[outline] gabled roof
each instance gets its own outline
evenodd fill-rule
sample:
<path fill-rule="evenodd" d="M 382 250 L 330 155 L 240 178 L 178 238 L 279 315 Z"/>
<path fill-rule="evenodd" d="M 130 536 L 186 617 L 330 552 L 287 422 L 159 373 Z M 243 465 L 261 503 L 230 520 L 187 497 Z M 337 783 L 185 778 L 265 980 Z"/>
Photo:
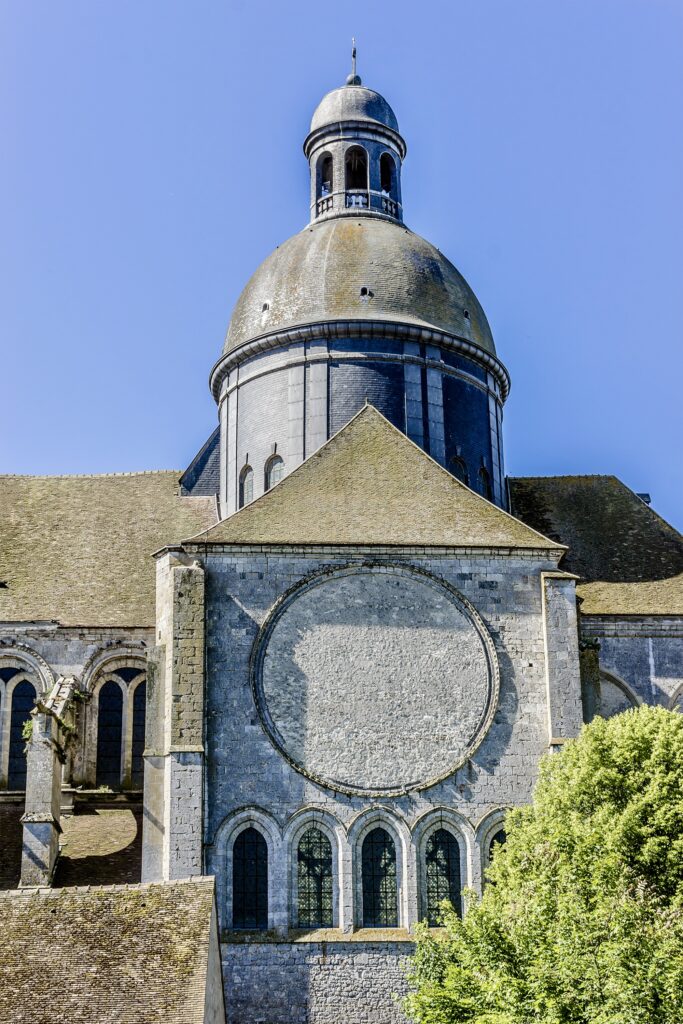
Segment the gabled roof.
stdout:
<path fill-rule="evenodd" d="M 576 590 L 583 601 L 581 609 L 584 614 L 623 615 L 683 615 L 683 537 L 615 476 L 513 477 L 509 482 L 512 513 L 554 540 L 569 546 L 561 567 L 582 577 Z"/>
<path fill-rule="evenodd" d="M 155 567 L 152 553 L 164 544 L 176 543 L 190 532 L 205 528 L 216 521 L 215 498 L 181 496 L 178 471 L 88 476 L 0 476 L 0 583 L 0 621 L 56 620 L 64 625 L 149 626 L 155 622 Z"/>
<path fill-rule="evenodd" d="M 368 404 L 340 431 L 279 484 L 246 507 L 194 538 L 192 542 L 242 544 L 382 545 L 413 546 L 494 547 L 557 550 L 561 548 L 470 490 L 446 471 Z"/>
<path fill-rule="evenodd" d="M 19 1024 L 58 1021 L 80 1024 L 107 1022 L 119 1024 L 204 1024 L 214 895 L 213 879 L 191 880 L 159 884 L 9 892 L 0 895 L 0 916 L 4 925 L 0 950 L 0 1020 Z"/>

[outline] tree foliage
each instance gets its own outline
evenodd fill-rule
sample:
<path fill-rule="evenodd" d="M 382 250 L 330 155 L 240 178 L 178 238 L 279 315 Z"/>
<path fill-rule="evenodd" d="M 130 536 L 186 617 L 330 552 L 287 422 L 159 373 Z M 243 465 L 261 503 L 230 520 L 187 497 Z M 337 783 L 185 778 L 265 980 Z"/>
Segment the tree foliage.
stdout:
<path fill-rule="evenodd" d="M 411 992 L 405 1003 L 408 1016 L 421 1024 L 673 1024 L 683 1021 L 683 716 L 660 708 L 641 707 L 607 720 L 596 719 L 560 753 L 543 758 L 532 806 L 511 810 L 506 819 L 507 844 L 496 849 L 482 899 L 468 893 L 469 909 L 463 921 L 444 903 L 444 932 L 436 933 L 421 925 L 410 974 Z"/>

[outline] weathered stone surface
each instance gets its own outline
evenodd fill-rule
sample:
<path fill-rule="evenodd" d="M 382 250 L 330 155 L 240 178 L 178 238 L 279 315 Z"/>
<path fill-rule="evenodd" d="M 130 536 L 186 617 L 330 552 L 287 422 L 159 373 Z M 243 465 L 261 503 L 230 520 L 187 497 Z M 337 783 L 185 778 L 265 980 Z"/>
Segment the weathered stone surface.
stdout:
<path fill-rule="evenodd" d="M 278 608 L 262 639 L 256 683 L 264 723 L 291 761 L 305 772 L 335 787 L 370 793 L 414 788 L 455 770 L 473 750 L 490 721 L 498 690 L 498 674 L 493 647 L 483 628 L 454 593 L 428 577 L 400 568 L 379 566 L 317 577 Z"/>
<path fill-rule="evenodd" d="M 284 943 L 262 944 L 254 942 L 245 945 L 223 944 L 223 968 L 228 996 L 228 1020 L 236 1024 L 255 1024 L 264 1020 L 272 1024 L 407 1024 L 400 1007 L 400 1001 L 406 990 L 405 966 L 413 947 L 410 943 L 371 942 L 363 943 Z"/>

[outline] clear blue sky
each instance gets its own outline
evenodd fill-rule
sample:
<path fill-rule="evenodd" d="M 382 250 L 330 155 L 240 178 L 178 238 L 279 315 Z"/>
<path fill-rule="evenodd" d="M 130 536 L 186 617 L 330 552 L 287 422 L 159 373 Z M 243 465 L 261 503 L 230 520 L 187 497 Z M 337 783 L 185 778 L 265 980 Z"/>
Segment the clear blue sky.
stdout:
<path fill-rule="evenodd" d="M 358 39 L 360 74 L 393 104 L 409 149 L 404 169 L 404 201 L 407 224 L 439 246 L 468 278 L 483 304 L 513 383 L 505 420 L 507 468 L 512 475 L 615 473 L 635 490 L 652 492 L 655 509 L 683 528 L 682 432 L 683 244 L 683 3 L 679 0 L 437 0 L 335 4 L 191 0 L 0 0 L 0 335 L 3 357 L 0 472 L 75 473 L 183 467 L 213 428 L 217 414 L 206 385 L 235 300 L 249 275 L 273 247 L 303 226 L 307 215 L 307 170 L 301 147 L 311 112 L 324 92 L 344 82 L 352 34 Z"/>

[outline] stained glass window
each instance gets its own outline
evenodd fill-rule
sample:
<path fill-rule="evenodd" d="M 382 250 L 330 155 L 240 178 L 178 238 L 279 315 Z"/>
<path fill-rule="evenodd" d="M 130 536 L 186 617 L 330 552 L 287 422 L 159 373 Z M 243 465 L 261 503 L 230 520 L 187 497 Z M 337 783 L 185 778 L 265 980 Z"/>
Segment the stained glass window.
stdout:
<path fill-rule="evenodd" d="M 25 749 L 26 741 L 23 736 L 24 723 L 29 719 L 37 696 L 34 686 L 26 680 L 17 683 L 13 691 L 11 701 L 8 776 L 8 789 L 13 790 L 24 790 L 26 786 L 26 760 Z"/>
<path fill-rule="evenodd" d="M 372 928 L 391 927 L 398 927 L 397 896 L 397 876 L 395 844 L 387 831 L 379 827 L 371 831 L 364 839 L 362 849 L 362 885 L 363 907 L 363 926 Z"/>
<path fill-rule="evenodd" d="M 255 828 L 249 827 L 240 833 L 235 841 L 233 849 L 233 928 L 238 929 L 248 929 L 260 930 L 268 928 L 268 851 L 265 839 Z"/>
<path fill-rule="evenodd" d="M 460 915 L 461 911 L 460 849 L 457 839 L 447 830 L 442 828 L 436 831 L 429 837 L 426 848 L 427 917 L 429 926 L 440 925 L 439 906 L 443 900 L 449 900 Z"/>
<path fill-rule="evenodd" d="M 315 827 L 311 827 L 304 834 L 299 842 L 297 854 L 298 908 L 298 928 L 333 927 L 333 880 L 331 843 L 325 834 Z"/>
<path fill-rule="evenodd" d="M 119 788 L 121 783 L 122 726 L 123 696 L 120 686 L 111 679 L 100 688 L 98 698 L 98 724 L 96 766 L 96 781 L 98 786 L 107 786 L 113 789 Z"/>

